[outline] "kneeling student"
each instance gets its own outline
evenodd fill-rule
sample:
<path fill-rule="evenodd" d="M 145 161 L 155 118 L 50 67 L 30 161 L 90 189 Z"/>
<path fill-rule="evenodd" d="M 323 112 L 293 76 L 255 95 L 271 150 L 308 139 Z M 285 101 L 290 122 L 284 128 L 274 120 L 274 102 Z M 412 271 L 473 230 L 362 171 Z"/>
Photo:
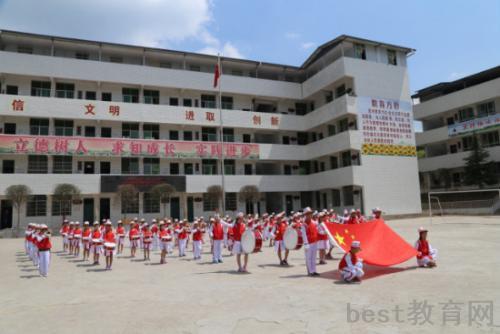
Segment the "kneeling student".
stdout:
<path fill-rule="evenodd" d="M 419 267 L 427 267 L 431 268 L 436 266 L 437 249 L 433 249 L 427 239 L 428 230 L 422 227 L 418 229 L 419 234 L 419 238 L 415 244 L 415 248 L 417 251 L 417 262 Z"/>
<path fill-rule="evenodd" d="M 351 245 L 350 251 L 345 254 L 339 264 L 339 270 L 341 274 L 344 281 L 349 283 L 354 282 L 361 282 L 361 277 L 365 276 L 364 275 L 363 266 L 362 260 L 358 258 L 356 254 L 361 251 L 360 242 L 358 241 L 353 241 Z"/>

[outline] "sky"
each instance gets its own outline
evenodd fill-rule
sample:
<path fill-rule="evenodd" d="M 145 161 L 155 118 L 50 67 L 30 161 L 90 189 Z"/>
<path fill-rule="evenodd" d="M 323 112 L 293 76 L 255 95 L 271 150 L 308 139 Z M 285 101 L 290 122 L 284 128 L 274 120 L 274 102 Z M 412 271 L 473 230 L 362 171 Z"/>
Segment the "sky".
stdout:
<path fill-rule="evenodd" d="M 492 67 L 500 65 L 500 0 L 353 0 L 349 1 L 325 0 L 121 0 L 0 0 L 0 29 L 5 29 L 78 38 L 215 54 L 219 52 L 226 56 L 293 65 L 300 65 L 319 45 L 340 35 L 345 34 L 410 47 L 418 51 L 408 59 L 411 93 L 435 83 L 454 80 Z"/>

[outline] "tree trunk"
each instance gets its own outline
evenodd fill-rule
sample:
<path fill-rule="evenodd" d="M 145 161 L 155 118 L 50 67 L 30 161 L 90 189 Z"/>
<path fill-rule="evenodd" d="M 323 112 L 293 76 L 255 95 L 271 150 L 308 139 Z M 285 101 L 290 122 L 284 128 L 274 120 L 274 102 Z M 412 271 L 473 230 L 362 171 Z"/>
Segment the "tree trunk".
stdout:
<path fill-rule="evenodd" d="M 20 221 L 20 206 L 18 206 L 17 209 L 17 224 L 15 236 L 18 237 L 19 237 Z"/>

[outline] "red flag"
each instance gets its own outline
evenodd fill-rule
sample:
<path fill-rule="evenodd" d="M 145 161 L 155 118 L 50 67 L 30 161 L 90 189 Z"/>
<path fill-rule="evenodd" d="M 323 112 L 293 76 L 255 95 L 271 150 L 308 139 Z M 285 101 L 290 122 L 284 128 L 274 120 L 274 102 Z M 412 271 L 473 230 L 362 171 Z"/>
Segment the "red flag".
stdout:
<path fill-rule="evenodd" d="M 361 251 L 358 256 L 367 264 L 382 266 L 389 266 L 401 263 L 417 255 L 417 251 L 380 219 L 376 219 L 367 223 L 355 224 L 347 224 L 325 223 L 330 235 L 330 240 L 332 240 L 345 252 L 349 252 L 352 241 L 357 240 L 361 242 Z"/>
<path fill-rule="evenodd" d="M 217 87 L 219 78 L 220 76 L 220 72 L 219 63 L 217 63 L 215 67 L 214 77 L 213 86 L 214 88 Z"/>

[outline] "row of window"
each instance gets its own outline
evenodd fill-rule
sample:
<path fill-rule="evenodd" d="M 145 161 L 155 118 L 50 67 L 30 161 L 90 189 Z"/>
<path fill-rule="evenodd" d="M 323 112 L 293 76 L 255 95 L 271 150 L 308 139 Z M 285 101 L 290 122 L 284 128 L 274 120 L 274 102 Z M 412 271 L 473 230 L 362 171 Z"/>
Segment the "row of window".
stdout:
<path fill-rule="evenodd" d="M 483 147 L 489 147 L 496 146 L 500 145 L 500 135 L 498 131 L 493 131 L 480 134 L 478 139 L 479 141 L 479 145 Z M 474 137 L 472 136 L 462 137 L 461 142 L 450 145 L 450 153 L 457 153 L 460 151 L 468 151 L 472 149 L 473 145 Z"/>
<path fill-rule="evenodd" d="M 464 122 L 476 118 L 480 118 L 496 114 L 496 109 L 494 100 L 487 102 L 478 104 L 475 108 L 471 106 L 464 108 L 460 109 L 456 115 L 455 118 L 451 117 L 447 119 L 448 126 L 454 124 L 457 119 L 460 122 Z"/>
<path fill-rule="evenodd" d="M 364 44 L 359 43 L 355 43 L 354 46 L 354 57 L 360 59 L 366 60 L 367 58 L 366 48 Z M 397 66 L 397 53 L 395 50 L 387 49 L 386 52 L 387 58 L 387 62 L 389 65 L 393 65 Z"/>

